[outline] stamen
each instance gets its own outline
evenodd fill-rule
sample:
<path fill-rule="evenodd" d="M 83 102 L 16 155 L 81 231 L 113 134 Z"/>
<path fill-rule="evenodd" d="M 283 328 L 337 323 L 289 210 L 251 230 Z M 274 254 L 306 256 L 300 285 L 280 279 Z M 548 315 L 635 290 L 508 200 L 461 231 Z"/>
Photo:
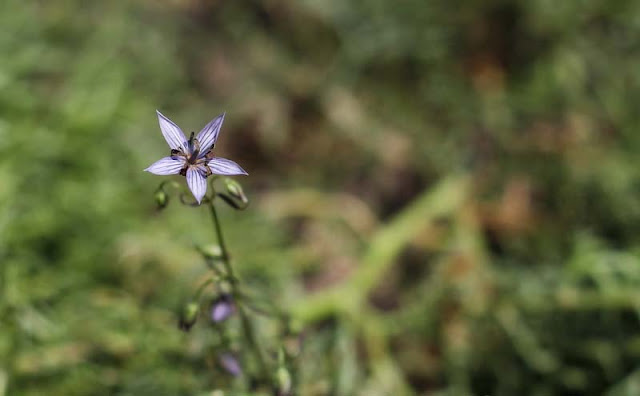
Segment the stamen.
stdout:
<path fill-rule="evenodd" d="M 211 149 L 206 153 L 205 157 L 207 161 L 208 161 L 214 158 L 213 149 L 213 148 Z"/>
<path fill-rule="evenodd" d="M 190 164 L 186 163 L 182 166 L 184 167 L 180 170 L 180 175 L 185 176 L 186 178 L 186 174 L 189 167 L 189 165 Z"/>

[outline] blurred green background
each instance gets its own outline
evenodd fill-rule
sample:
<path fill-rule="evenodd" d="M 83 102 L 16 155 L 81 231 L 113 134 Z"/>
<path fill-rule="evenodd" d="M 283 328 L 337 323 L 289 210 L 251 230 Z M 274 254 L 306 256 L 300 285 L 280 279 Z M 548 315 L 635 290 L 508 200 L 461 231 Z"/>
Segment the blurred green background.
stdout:
<path fill-rule="evenodd" d="M 215 365 L 210 325 L 203 321 L 188 335 L 177 330 L 175 310 L 201 279 L 204 267 L 193 245 L 214 240 L 206 210 L 173 204 L 160 214 L 154 210 L 153 191 L 164 178 L 141 171 L 168 151 L 157 124 L 156 107 L 189 133 L 224 111 L 228 114 L 215 152 L 240 163 L 251 175 L 240 180 L 253 203 L 245 213 L 224 209 L 221 217 L 236 267 L 246 286 L 288 312 L 303 329 L 295 379 L 300 395 L 640 395 L 640 108 L 640 1 L 571 0 L 362 1 L 314 0 L 30 1 L 3 0 L 0 7 L 0 395 L 223 395 L 249 394 L 241 379 L 231 379 Z M 267 324 L 258 330 L 265 345 L 278 345 L 278 334 Z"/>

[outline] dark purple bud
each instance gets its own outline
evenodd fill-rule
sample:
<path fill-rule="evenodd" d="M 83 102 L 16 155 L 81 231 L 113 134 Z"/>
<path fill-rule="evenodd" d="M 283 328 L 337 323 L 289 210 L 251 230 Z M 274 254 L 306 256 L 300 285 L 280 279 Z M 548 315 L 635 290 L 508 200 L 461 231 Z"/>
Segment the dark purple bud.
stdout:
<path fill-rule="evenodd" d="M 219 355 L 219 362 L 223 369 L 227 371 L 231 375 L 236 377 L 242 375 L 242 369 L 240 364 L 237 358 L 231 353 L 227 352 Z"/>
<path fill-rule="evenodd" d="M 214 301 L 211 308 L 211 318 L 213 322 L 218 323 L 225 321 L 227 319 L 234 313 L 235 309 L 231 296 L 224 294 Z"/>
<path fill-rule="evenodd" d="M 179 328 L 184 331 L 189 331 L 196 322 L 198 317 L 199 305 L 195 302 L 188 302 L 183 308 L 180 316 L 179 323 Z"/>

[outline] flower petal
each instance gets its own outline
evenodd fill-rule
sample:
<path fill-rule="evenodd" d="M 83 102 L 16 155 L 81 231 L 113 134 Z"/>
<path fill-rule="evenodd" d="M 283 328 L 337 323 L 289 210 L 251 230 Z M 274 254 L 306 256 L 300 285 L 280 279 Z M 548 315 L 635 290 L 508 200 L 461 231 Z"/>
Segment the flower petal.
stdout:
<path fill-rule="evenodd" d="M 162 114 L 157 110 L 156 110 L 158 117 L 161 130 L 164 137 L 171 149 L 179 149 L 185 151 L 187 146 L 186 142 L 187 140 L 182 130 L 174 123 Z"/>
<path fill-rule="evenodd" d="M 209 161 L 207 165 L 208 165 L 212 172 L 212 173 L 222 175 L 248 175 L 248 173 L 241 168 L 238 164 L 233 161 L 224 158 L 216 157 Z"/>
<path fill-rule="evenodd" d="M 207 185 L 206 178 L 198 168 L 194 167 L 189 167 L 186 173 L 187 184 L 199 204 L 206 193 L 207 189 Z"/>
<path fill-rule="evenodd" d="M 173 157 L 164 157 L 144 170 L 157 175 L 167 175 L 178 174 L 183 167 L 185 162 L 183 157 L 171 158 Z"/>
<path fill-rule="evenodd" d="M 208 123 L 197 135 L 197 139 L 200 144 L 200 153 L 199 157 L 201 158 L 205 156 L 207 152 L 211 149 L 216 142 L 223 122 L 224 121 L 225 113 L 223 113 Z"/>

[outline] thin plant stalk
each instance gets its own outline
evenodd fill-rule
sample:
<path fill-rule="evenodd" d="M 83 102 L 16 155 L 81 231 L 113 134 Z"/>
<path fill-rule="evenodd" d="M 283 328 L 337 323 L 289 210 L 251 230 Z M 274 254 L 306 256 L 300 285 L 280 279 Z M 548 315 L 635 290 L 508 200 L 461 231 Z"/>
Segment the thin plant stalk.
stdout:
<path fill-rule="evenodd" d="M 225 244 L 220 222 L 214 202 L 214 199 L 209 199 L 209 205 L 217 239 L 221 250 L 221 260 L 227 273 L 233 297 L 237 307 L 237 311 L 239 316 L 244 336 L 252 353 L 255 357 L 258 363 L 261 374 L 264 380 L 269 379 L 269 373 L 268 368 L 261 350 L 258 344 L 257 339 L 252 326 L 242 303 L 242 294 L 239 288 L 238 280 L 234 273 L 230 260 L 230 256 Z M 213 196 L 215 197 L 215 191 Z"/>

